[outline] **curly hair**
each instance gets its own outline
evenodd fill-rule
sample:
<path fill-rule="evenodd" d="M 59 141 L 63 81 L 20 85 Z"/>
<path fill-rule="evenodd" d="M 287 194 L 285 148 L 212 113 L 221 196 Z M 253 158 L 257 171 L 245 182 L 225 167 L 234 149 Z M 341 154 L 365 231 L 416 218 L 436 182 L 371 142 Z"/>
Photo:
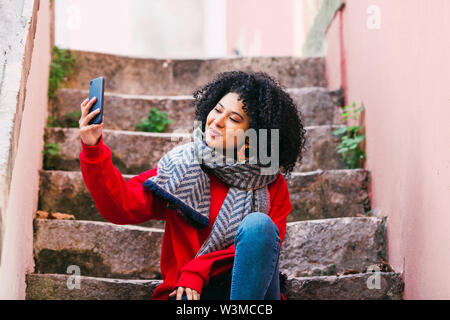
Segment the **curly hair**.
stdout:
<path fill-rule="evenodd" d="M 227 71 L 217 74 L 213 80 L 200 89 L 195 90 L 193 104 L 195 111 L 195 119 L 202 122 L 202 131 L 205 131 L 207 117 L 210 112 L 227 93 L 237 93 L 242 103 L 244 112 L 250 116 L 249 128 L 256 130 L 258 142 L 259 140 L 259 129 L 268 129 L 267 148 L 268 152 L 272 151 L 271 144 L 270 129 L 279 129 L 279 163 L 281 173 L 289 178 L 297 161 L 301 162 L 303 150 L 305 146 L 305 135 L 306 131 L 303 126 L 301 113 L 290 96 L 276 80 L 264 72 Z"/>

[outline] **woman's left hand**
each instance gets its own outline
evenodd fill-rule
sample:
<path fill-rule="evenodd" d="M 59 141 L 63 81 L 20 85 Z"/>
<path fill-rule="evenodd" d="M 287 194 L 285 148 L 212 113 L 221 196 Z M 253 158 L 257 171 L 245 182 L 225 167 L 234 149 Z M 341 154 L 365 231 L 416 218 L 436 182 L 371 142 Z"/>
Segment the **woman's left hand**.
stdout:
<path fill-rule="evenodd" d="M 200 292 L 199 294 L 196 290 L 186 287 L 179 287 L 173 291 L 169 294 L 169 298 L 170 297 L 176 294 L 177 294 L 177 296 L 176 300 L 181 300 L 184 290 L 186 293 L 187 299 L 190 300 L 200 300 Z"/>

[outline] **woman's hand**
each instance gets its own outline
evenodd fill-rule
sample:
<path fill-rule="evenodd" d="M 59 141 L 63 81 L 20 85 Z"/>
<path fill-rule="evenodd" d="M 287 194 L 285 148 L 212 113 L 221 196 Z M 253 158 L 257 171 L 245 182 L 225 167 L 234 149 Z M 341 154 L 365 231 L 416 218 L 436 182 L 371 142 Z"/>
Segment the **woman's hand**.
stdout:
<path fill-rule="evenodd" d="M 170 297 L 176 294 L 177 294 L 177 296 L 176 300 L 181 300 L 182 296 L 184 291 L 186 291 L 186 295 L 188 300 L 200 300 L 200 292 L 199 294 L 196 290 L 186 287 L 179 287 L 173 291 L 169 294 L 169 298 Z"/>
<path fill-rule="evenodd" d="M 90 102 L 88 98 L 81 103 L 81 109 L 82 113 L 81 117 L 79 121 L 80 135 L 82 140 L 84 144 L 92 146 L 92 145 L 96 145 L 99 139 L 102 134 L 102 130 L 104 126 L 104 116 L 102 116 L 102 122 L 99 124 L 93 124 L 89 125 L 89 121 L 101 111 L 98 109 L 88 114 L 89 110 L 96 101 L 96 97 L 93 97 Z"/>

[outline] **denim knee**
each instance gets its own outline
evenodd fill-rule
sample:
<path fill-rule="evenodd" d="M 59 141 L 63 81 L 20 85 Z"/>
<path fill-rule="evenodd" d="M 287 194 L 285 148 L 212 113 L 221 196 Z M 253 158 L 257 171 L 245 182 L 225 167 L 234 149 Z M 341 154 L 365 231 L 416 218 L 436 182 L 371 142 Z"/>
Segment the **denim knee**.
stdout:
<path fill-rule="evenodd" d="M 280 241 L 278 228 L 272 220 L 267 214 L 260 212 L 253 212 L 244 217 L 244 218 L 240 224 L 235 237 L 235 241 L 244 238 L 248 237 L 260 240 L 275 241 Z"/>

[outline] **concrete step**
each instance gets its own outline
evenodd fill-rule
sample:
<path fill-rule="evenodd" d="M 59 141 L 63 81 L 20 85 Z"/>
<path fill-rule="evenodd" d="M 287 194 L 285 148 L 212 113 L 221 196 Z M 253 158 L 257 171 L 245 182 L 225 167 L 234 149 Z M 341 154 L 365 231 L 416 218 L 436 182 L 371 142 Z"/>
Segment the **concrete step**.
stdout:
<path fill-rule="evenodd" d="M 120 278 L 161 279 L 160 268 L 160 254 L 164 231 L 160 229 L 118 225 L 102 222 L 63 220 L 34 219 L 34 252 L 36 273 L 52 273 L 65 274 L 69 265 L 78 265 L 82 275 L 99 277 Z M 387 260 L 385 237 L 385 219 L 372 217 L 341 218 L 288 223 L 285 237 L 280 255 L 279 269 L 289 277 L 317 275 L 331 275 L 340 273 L 350 269 L 363 273 L 368 266 L 380 263 L 381 259 Z"/>
<path fill-rule="evenodd" d="M 166 112 L 169 119 L 174 121 L 166 127 L 166 132 L 188 132 L 193 129 L 194 119 L 194 108 L 192 104 L 194 100 L 192 95 L 182 96 L 158 96 L 134 95 L 105 92 L 104 102 L 105 128 L 110 129 L 126 130 L 133 131 L 136 125 L 141 122 L 142 118 L 146 118 L 153 107 Z M 342 91 L 330 91 L 325 88 L 317 87 L 311 88 L 300 88 L 286 89 L 298 107 L 303 116 L 304 126 L 311 126 L 331 124 L 341 124 L 340 119 Z M 49 112 L 63 127 L 72 127 L 74 123 L 78 127 L 78 119 L 74 119 L 69 113 L 80 111 L 80 103 L 89 96 L 88 90 L 70 89 L 58 89 L 55 99 L 50 101 Z"/>
<path fill-rule="evenodd" d="M 366 212 L 371 209 L 367 190 L 368 182 L 368 172 L 362 168 L 353 170 L 333 170 L 325 171 L 319 170 L 306 173 L 292 173 L 291 178 L 287 180 L 293 210 L 288 217 L 288 222 L 293 221 L 355 216 Z M 79 171 L 63 171 L 41 170 L 40 175 L 39 198 L 38 210 L 42 210 L 50 212 L 62 212 L 75 215 L 77 220 L 88 220 L 105 221 L 98 211 Z M 163 221 L 149 221 L 145 226 L 163 227 Z M 126 182 L 135 175 L 123 175 Z"/>
<path fill-rule="evenodd" d="M 80 276 L 79 289 L 73 287 L 73 276 L 56 274 L 27 274 L 26 279 L 26 300 L 150 300 L 156 287 L 161 284 L 163 280 L 130 280 L 99 278 Z M 370 284 L 377 282 L 372 280 L 374 275 L 369 273 L 338 276 L 320 276 L 300 278 L 292 278 L 287 280 L 287 290 L 286 299 L 291 300 L 401 300 L 404 284 L 399 274 L 391 272 L 382 272 L 378 274 L 381 286 L 371 289 Z"/>
<path fill-rule="evenodd" d="M 104 143 L 111 149 L 113 162 L 122 174 L 138 174 L 155 167 L 160 159 L 175 146 L 192 142 L 192 133 L 154 133 L 103 129 Z M 307 132 L 307 150 L 304 152 L 302 162 L 297 164 L 294 170 L 300 172 L 313 171 L 319 169 L 325 170 L 346 168 L 346 164 L 341 159 L 341 155 L 336 152 L 340 139 L 331 133 L 342 126 L 316 126 L 306 128 Z M 72 171 L 80 171 L 79 154 L 82 148 L 80 140 L 80 133 L 78 128 L 45 128 L 45 143 L 58 144 L 62 149 L 61 156 L 52 158 L 45 169 Z"/>
<path fill-rule="evenodd" d="M 88 89 L 90 80 L 99 76 L 106 77 L 105 90 L 109 92 L 145 95 L 191 95 L 198 88 L 202 87 L 214 79 L 217 73 L 235 70 L 266 72 L 278 80 L 285 88 L 318 87 L 327 87 L 325 71 L 325 61 L 323 57 L 311 58 L 289 57 L 246 57 L 207 59 L 145 59 L 98 53 L 82 51 L 74 51 L 77 61 L 74 67 L 74 73 L 67 82 L 68 88 Z"/>

